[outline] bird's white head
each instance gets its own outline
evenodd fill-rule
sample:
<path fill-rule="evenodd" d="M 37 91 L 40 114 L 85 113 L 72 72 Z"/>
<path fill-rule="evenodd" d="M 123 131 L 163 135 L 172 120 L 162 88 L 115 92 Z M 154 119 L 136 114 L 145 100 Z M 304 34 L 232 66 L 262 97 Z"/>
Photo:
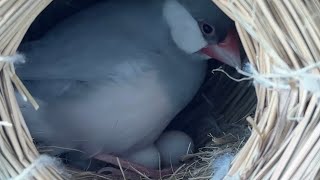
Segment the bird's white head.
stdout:
<path fill-rule="evenodd" d="M 206 54 L 210 58 L 214 58 L 234 67 L 240 66 L 240 59 L 238 43 L 238 38 L 235 31 L 229 31 L 232 25 L 232 21 L 216 6 L 215 6 L 211 0 L 166 0 L 163 7 L 163 15 L 165 20 L 169 26 L 172 38 L 175 43 L 180 49 L 189 54 L 198 53 Z M 227 36 L 224 40 L 220 42 L 222 36 Z"/>
<path fill-rule="evenodd" d="M 187 53 L 195 53 L 208 44 L 204 38 L 203 38 L 201 30 L 200 30 L 197 22 L 188 11 L 184 8 L 182 4 L 181 4 L 175 0 L 167 0 L 164 5 L 163 12 L 164 17 L 170 28 L 171 34 L 174 41 L 178 47 Z"/>

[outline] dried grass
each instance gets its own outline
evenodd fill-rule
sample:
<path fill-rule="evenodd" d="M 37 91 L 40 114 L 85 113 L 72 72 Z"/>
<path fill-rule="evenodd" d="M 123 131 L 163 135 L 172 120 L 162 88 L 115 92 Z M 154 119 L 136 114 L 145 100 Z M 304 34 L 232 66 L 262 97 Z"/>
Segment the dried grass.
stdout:
<path fill-rule="evenodd" d="M 24 94 L 29 97 L 30 102 L 34 102 L 14 72 L 13 65 L 12 63 L 2 61 L 0 64 L 0 73 L 1 77 L 0 90 L 0 113 L 2 125 L 0 128 L 0 179 L 9 179 L 17 176 L 22 173 L 26 169 L 34 164 L 40 156 L 34 144 L 16 101 L 14 91 L 14 86 L 18 88 Z M 0 3 L 0 54 L 4 57 L 15 54 L 16 50 L 28 28 L 37 15 L 51 2 L 48 0 L 2 0 Z M 32 172 L 33 179 L 63 179 L 63 177 L 51 162 L 50 163 L 45 166 L 36 166 Z M 6 124 L 11 124 L 14 126 L 6 126 Z"/>
<path fill-rule="evenodd" d="M 319 12 L 320 2 L 315 0 L 263 0 L 259 1 L 251 0 L 212 0 L 234 20 L 243 45 L 251 63 L 258 73 L 251 77 L 256 81 L 255 87 L 258 98 L 257 110 L 254 117 L 248 119 L 253 128 L 251 136 L 244 146 L 237 155 L 229 172 L 228 176 L 239 176 L 243 179 L 312 179 L 319 178 L 320 140 L 320 106 L 318 106 L 319 90 L 318 84 L 319 74 L 319 66 L 314 66 L 320 58 L 320 32 L 319 25 L 320 21 Z M 14 86 L 23 94 L 37 107 L 35 102 L 14 73 L 13 64 L 6 62 L 0 62 L 0 114 L 1 118 L 0 137 L 0 179 L 7 179 L 17 176 L 39 158 L 39 154 L 35 146 L 18 107 L 13 90 Z M 0 52 L 2 56 L 13 55 L 31 23 L 40 12 L 49 4 L 52 0 L 0 0 Z M 197 154 L 192 163 L 185 165 L 170 178 L 183 179 L 186 175 L 192 176 L 196 179 L 208 179 L 212 172 L 208 167 L 219 151 L 206 150 L 201 154 Z M 50 165 L 33 171 L 33 179 L 65 179 L 54 166 Z M 271 81 L 277 85 L 289 85 L 291 89 L 266 85 L 265 80 Z M 311 66 L 315 67 L 299 75 L 299 70 Z M 92 177 L 89 172 L 80 172 L 87 177 Z M 284 73 L 292 73 L 292 76 L 285 76 Z M 311 87 L 315 87 L 312 92 L 307 90 Z M 78 171 L 73 177 L 79 176 Z M 303 80 L 309 79 L 308 84 Z M 227 148 L 221 148 L 223 152 Z M 276 76 L 266 76 L 271 74 Z M 314 78 L 306 78 L 310 76 Z"/>
<path fill-rule="evenodd" d="M 313 0 L 307 1 L 299 0 L 295 1 L 279 0 L 260 1 L 248 0 L 234 1 L 212 0 L 217 4 L 236 22 L 237 29 L 250 61 L 254 68 L 258 70 L 259 74 L 251 76 L 255 81 L 258 102 L 255 116 L 249 120 L 253 127 L 252 135 L 237 156 L 229 173 L 230 177 L 240 175 L 241 179 L 315 179 L 320 167 L 317 161 L 320 156 L 319 146 L 320 128 L 319 118 L 320 114 L 320 109 L 318 105 L 319 91 L 319 73 L 320 45 L 319 12 L 320 2 Z M 262 76 L 267 80 L 281 86 L 268 86 L 265 82 L 260 80 Z M 311 67 L 307 71 L 301 72 L 307 67 Z M 282 88 L 289 84 L 290 89 Z"/>

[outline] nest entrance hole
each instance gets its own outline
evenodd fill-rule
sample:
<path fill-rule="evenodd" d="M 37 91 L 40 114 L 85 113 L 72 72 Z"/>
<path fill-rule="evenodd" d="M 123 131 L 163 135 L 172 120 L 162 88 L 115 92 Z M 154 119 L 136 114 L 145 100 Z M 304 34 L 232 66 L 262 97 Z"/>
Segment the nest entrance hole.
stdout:
<path fill-rule="evenodd" d="M 212 70 L 221 67 L 229 74 L 237 79 L 242 76 L 229 66 L 223 65 L 216 61 L 209 61 L 206 79 L 195 97 L 183 111 L 178 114 L 165 130 L 179 130 L 184 132 L 191 136 L 194 141 L 197 150 L 206 151 L 212 151 L 212 149 L 206 147 L 221 147 L 221 149 L 233 147 L 230 151 L 236 153 L 237 149 L 242 145 L 251 134 L 245 119 L 248 115 L 254 112 L 256 103 L 255 90 L 251 83 L 247 81 L 241 82 L 236 82 L 228 78 L 225 74 L 219 73 L 212 73 Z M 51 28 L 64 19 L 81 10 L 102 0 L 77 0 L 79 1 L 56 0 L 51 3 L 36 19 L 29 29 L 22 43 L 39 39 Z M 230 146 L 231 143 L 235 146 Z"/>

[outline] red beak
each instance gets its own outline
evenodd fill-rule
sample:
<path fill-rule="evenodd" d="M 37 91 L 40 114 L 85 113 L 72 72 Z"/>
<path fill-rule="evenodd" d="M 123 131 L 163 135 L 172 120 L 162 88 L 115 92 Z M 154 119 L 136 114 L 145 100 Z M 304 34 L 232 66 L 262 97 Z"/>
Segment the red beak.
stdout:
<path fill-rule="evenodd" d="M 227 36 L 224 41 L 218 44 L 210 45 L 200 50 L 201 53 L 205 54 L 210 57 L 220 61 L 226 64 L 236 68 L 237 67 L 241 67 L 241 62 L 239 44 L 239 38 L 237 33 L 235 29 L 233 29 L 228 32 Z"/>

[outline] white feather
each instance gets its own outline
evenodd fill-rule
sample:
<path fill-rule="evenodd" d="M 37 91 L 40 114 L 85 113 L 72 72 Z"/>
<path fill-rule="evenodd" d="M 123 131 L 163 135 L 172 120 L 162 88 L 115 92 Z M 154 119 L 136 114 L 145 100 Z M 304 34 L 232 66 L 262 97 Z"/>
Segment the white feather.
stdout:
<path fill-rule="evenodd" d="M 224 179 L 224 178 L 227 174 L 229 170 L 231 164 L 234 157 L 234 156 L 228 153 L 226 153 L 214 160 L 213 166 L 214 170 L 214 174 L 211 179 L 212 180 L 220 180 Z"/>
<path fill-rule="evenodd" d="M 166 21 L 170 29 L 171 35 L 174 41 L 179 48 L 189 54 L 195 53 L 207 45 L 206 41 L 203 37 L 200 29 L 197 22 L 187 10 L 179 3 L 175 0 L 167 0 L 164 5 L 163 10 L 163 14 Z"/>

